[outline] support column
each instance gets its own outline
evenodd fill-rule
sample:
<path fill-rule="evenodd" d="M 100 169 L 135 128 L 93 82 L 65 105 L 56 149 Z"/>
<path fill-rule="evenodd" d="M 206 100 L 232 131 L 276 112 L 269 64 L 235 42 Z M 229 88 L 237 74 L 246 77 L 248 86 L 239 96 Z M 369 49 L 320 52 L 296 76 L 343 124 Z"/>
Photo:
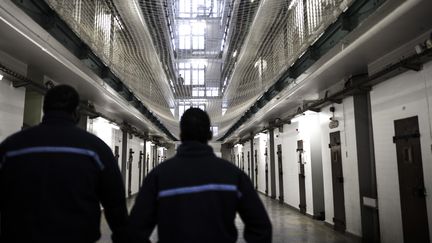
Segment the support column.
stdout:
<path fill-rule="evenodd" d="M 173 144 L 166 145 L 167 147 L 167 151 L 166 158 L 168 159 L 174 157 L 176 153 L 176 149 L 175 144 L 171 143 Z"/>
<path fill-rule="evenodd" d="M 371 111 L 370 98 L 369 93 L 363 93 L 354 95 L 354 115 L 355 121 L 356 139 L 358 166 L 360 194 L 361 212 L 362 236 L 365 242 L 380 242 L 380 232 L 378 210 L 377 205 L 377 190 L 376 179 L 375 162 L 374 147 Z"/>
<path fill-rule="evenodd" d="M 310 126 L 309 130 L 310 136 L 310 165 L 311 171 L 313 207 L 313 218 L 320 220 L 325 220 L 325 211 L 324 188 L 323 170 L 322 155 L 321 131 L 319 119 L 317 114 L 309 117 L 310 122 L 314 121 L 314 125 Z"/>
<path fill-rule="evenodd" d="M 270 154 L 270 192 L 271 198 L 275 199 L 276 197 L 276 180 L 275 175 L 276 177 L 275 166 L 275 159 L 274 132 L 274 127 L 270 127 L 272 128 L 269 128 L 269 138 L 270 144 L 268 153 Z"/>
<path fill-rule="evenodd" d="M 155 143 L 153 147 L 152 145 L 152 169 L 154 169 L 157 165 L 157 146 Z"/>
<path fill-rule="evenodd" d="M 147 140 L 145 137 L 143 140 L 143 153 L 142 158 L 143 156 L 142 163 L 142 179 L 140 186 L 142 183 L 142 181 L 144 181 L 146 174 L 146 172 L 145 174 L 147 168 L 146 167 L 146 153 L 147 155 L 146 146 L 147 148 L 146 144 Z"/>
<path fill-rule="evenodd" d="M 222 158 L 233 163 L 235 162 L 232 159 L 232 146 L 233 148 L 232 144 L 229 143 L 225 143 L 221 145 L 221 152 Z"/>
<path fill-rule="evenodd" d="M 253 185 L 255 188 L 255 170 L 254 153 L 254 136 L 255 135 L 251 134 L 250 143 L 251 144 L 250 149 L 250 159 L 251 163 L 250 164 L 250 170 L 251 174 L 250 177 Z"/>
<path fill-rule="evenodd" d="M 128 133 L 126 130 L 122 129 L 122 147 L 121 166 L 121 172 L 123 179 L 124 183 L 126 183 L 127 162 L 128 156 L 127 146 L 128 142 Z"/>
<path fill-rule="evenodd" d="M 87 131 L 88 127 L 88 116 L 86 115 L 81 114 L 80 117 L 80 119 L 77 125 L 80 128 L 86 131 Z"/>
<path fill-rule="evenodd" d="M 37 125 L 41 122 L 42 118 L 43 99 L 43 95 L 28 88 L 26 89 L 25 98 L 24 109 L 23 128 L 25 128 Z M 44 78 L 44 74 L 35 68 L 30 66 L 27 71 L 27 77 L 32 80 L 38 83 L 43 84 Z"/>

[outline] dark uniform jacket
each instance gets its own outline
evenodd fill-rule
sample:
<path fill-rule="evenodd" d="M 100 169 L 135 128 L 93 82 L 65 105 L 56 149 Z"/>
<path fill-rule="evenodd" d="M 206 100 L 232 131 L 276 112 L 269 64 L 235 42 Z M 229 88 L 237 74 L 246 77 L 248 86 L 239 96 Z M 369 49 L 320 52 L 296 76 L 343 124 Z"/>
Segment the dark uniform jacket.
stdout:
<path fill-rule="evenodd" d="M 45 115 L 41 124 L 12 135 L 0 144 L 0 242 L 23 242 L 64 243 L 69 242 L 80 243 L 95 242 L 100 238 L 101 203 L 110 227 L 114 233 L 125 225 L 127 218 L 127 213 L 124 188 L 120 171 L 110 149 L 104 142 L 93 135 L 75 126 L 72 117 L 62 112 L 50 112 Z"/>
<path fill-rule="evenodd" d="M 224 243 L 237 242 L 237 230 L 234 222 L 237 211 L 245 224 L 244 237 L 247 242 L 271 242 L 272 233 L 270 220 L 248 176 L 231 163 L 215 156 L 210 146 L 195 142 L 185 142 L 179 147 L 175 157 L 164 162 L 157 167 L 146 177 L 131 213 L 129 227 L 132 242 L 147 242 L 156 224 L 158 229 L 159 242 L 164 243 L 172 242 L 179 243 L 184 242 L 190 243 L 207 242 Z"/>

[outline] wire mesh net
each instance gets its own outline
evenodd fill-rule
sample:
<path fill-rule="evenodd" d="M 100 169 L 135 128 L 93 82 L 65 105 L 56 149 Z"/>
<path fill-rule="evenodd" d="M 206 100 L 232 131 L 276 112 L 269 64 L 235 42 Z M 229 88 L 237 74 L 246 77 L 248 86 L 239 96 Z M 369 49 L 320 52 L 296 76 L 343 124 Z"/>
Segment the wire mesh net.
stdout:
<path fill-rule="evenodd" d="M 167 78 L 155 51 L 152 43 L 142 36 L 142 26 L 138 25 L 130 15 L 126 15 L 120 12 L 122 6 L 114 5 L 113 1 L 91 0 L 87 1 L 83 0 L 72 0 L 68 1 L 58 0 L 47 0 L 47 2 L 73 30 L 91 49 L 126 85 L 148 108 L 157 114 L 165 124 L 173 129 L 177 127 L 173 122 L 174 120 L 169 108 L 173 106 L 173 97 L 168 85 Z"/>
<path fill-rule="evenodd" d="M 337 18 L 349 5 L 353 1 L 347 0 L 298 0 L 286 1 L 279 0 L 275 1 L 263 1 L 255 17 L 247 37 L 230 78 L 230 83 L 224 95 L 224 100 L 228 105 L 227 120 L 232 119 L 240 115 L 269 87 L 302 55 L 311 44 L 313 44 L 329 25 L 334 22 Z"/>
<path fill-rule="evenodd" d="M 177 122 L 185 108 L 192 106 L 202 107 L 208 111 L 215 126 L 219 127 L 219 136 L 223 135 L 250 106 L 288 69 L 343 11 L 349 7 L 353 0 L 135 0 L 131 1 L 113 0 L 45 0 L 115 73 L 161 120 L 164 125 L 174 134 L 178 134 Z"/>

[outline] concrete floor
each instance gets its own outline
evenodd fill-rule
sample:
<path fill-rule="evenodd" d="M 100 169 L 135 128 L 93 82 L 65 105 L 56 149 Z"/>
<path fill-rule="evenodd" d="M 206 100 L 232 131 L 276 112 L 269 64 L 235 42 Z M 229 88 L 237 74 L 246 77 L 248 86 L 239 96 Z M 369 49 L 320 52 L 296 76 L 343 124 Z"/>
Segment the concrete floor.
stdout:
<path fill-rule="evenodd" d="M 273 226 L 273 242 L 276 243 L 329 243 L 342 243 L 361 242 L 360 240 L 344 234 L 335 231 L 326 225 L 321 221 L 314 220 L 306 216 L 301 214 L 297 211 L 292 209 L 285 205 L 282 205 L 277 201 L 261 195 L 261 198 L 271 219 Z M 104 218 L 101 226 L 102 236 L 98 243 L 106 243 L 110 242 L 110 231 Z M 236 224 L 239 231 L 239 243 L 244 243 L 242 235 L 244 226 L 239 217 L 236 218 Z M 155 230 L 151 238 L 152 242 L 157 242 L 157 235 Z M 132 204 L 134 200 L 130 200 L 130 204 Z"/>

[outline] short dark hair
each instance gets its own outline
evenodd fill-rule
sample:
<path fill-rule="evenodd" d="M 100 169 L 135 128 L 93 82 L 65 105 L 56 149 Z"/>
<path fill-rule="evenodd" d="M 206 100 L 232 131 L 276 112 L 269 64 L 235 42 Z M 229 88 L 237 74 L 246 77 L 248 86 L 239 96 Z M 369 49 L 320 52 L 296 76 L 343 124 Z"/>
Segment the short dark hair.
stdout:
<path fill-rule="evenodd" d="M 212 133 L 210 129 L 210 118 L 206 112 L 198 108 L 191 108 L 186 110 L 181 118 L 180 123 L 180 137 L 182 142 L 189 141 L 197 141 L 203 143 L 207 143 L 212 137 Z"/>
<path fill-rule="evenodd" d="M 68 85 L 58 85 L 48 90 L 46 94 L 44 99 L 43 110 L 44 112 L 51 111 L 62 111 L 72 113 L 78 108 L 80 98 L 78 92 L 72 87 Z"/>

